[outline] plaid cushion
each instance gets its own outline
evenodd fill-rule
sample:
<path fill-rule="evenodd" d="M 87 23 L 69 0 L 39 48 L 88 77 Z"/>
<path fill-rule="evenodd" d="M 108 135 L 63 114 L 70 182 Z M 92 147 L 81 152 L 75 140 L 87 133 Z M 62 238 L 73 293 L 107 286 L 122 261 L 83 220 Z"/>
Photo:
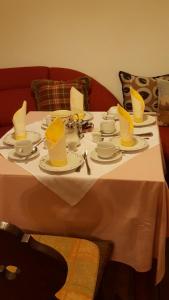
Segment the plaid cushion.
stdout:
<path fill-rule="evenodd" d="M 121 71 L 119 73 L 119 77 L 122 85 L 123 99 L 123 104 L 125 108 L 129 111 L 132 110 L 131 98 L 130 91 L 130 86 L 132 87 L 140 93 L 143 98 L 145 102 L 145 111 L 158 111 L 158 89 L 157 80 L 160 79 L 164 79 L 169 80 L 169 76 L 168 74 L 159 76 L 151 77 L 138 76 L 134 75 Z"/>
<path fill-rule="evenodd" d="M 72 80 L 65 81 L 43 80 L 34 80 L 31 85 L 32 90 L 35 96 L 37 110 L 46 111 L 51 111 L 61 109 L 70 109 L 70 90 L 72 86 L 79 90 L 84 96 L 84 110 L 88 110 L 89 103 L 88 102 L 88 96 L 90 84 L 90 79 L 87 77 L 83 77 Z"/>

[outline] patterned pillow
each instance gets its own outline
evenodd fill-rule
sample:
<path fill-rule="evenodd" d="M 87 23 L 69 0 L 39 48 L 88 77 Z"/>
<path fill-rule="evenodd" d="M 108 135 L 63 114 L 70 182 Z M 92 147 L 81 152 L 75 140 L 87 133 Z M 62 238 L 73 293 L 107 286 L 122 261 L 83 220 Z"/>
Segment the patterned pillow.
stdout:
<path fill-rule="evenodd" d="M 84 94 L 84 110 L 88 110 L 89 104 L 88 96 L 89 92 L 90 84 L 90 79 L 87 77 L 83 77 L 72 80 L 64 81 L 58 81 L 43 79 L 45 80 L 36 80 L 32 81 L 31 88 L 34 94 L 36 102 L 37 110 L 46 111 L 51 111 L 61 109 L 70 109 L 70 90 L 72 86 L 79 90 L 80 92 Z"/>
<path fill-rule="evenodd" d="M 153 77 L 136 76 L 122 71 L 119 71 L 119 76 L 122 86 L 123 100 L 123 104 L 126 110 L 132 110 L 131 98 L 130 93 L 130 86 L 131 86 L 139 92 L 142 96 L 145 102 L 145 111 L 157 111 L 158 109 L 158 92 L 157 79 L 164 79 L 169 80 L 169 74 Z"/>

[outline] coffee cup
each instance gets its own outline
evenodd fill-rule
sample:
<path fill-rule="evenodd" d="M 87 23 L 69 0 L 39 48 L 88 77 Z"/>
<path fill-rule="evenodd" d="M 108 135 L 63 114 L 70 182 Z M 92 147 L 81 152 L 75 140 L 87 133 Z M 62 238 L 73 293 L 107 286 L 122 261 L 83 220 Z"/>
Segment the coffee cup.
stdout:
<path fill-rule="evenodd" d="M 103 120 L 102 122 L 101 120 L 100 127 L 100 131 L 103 133 L 110 134 L 114 132 L 115 130 L 115 121 L 113 120 Z"/>
<path fill-rule="evenodd" d="M 15 151 L 18 156 L 22 156 L 23 157 L 28 155 L 31 154 L 33 147 L 32 142 L 29 140 L 24 140 L 20 141 L 17 141 L 15 144 Z"/>
<path fill-rule="evenodd" d="M 102 139 L 101 132 L 99 131 L 93 131 L 92 134 L 92 140 L 94 143 L 98 143 L 98 142 L 102 141 L 103 137 Z"/>
<path fill-rule="evenodd" d="M 98 143 L 96 149 L 95 149 L 97 153 L 98 156 L 104 159 L 112 157 L 118 152 L 121 150 L 112 143 L 112 142 L 107 141 L 103 141 Z"/>

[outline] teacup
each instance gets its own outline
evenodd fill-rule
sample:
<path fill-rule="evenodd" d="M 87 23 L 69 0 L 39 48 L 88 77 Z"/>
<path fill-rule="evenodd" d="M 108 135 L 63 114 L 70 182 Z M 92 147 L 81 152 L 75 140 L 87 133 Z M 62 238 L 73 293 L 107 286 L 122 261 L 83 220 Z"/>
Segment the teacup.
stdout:
<path fill-rule="evenodd" d="M 100 127 L 100 131 L 103 133 L 109 134 L 114 132 L 115 130 L 115 121 L 113 120 L 103 120 L 102 122 L 101 120 Z"/>
<path fill-rule="evenodd" d="M 15 152 L 18 156 L 22 156 L 23 157 L 28 155 L 31 154 L 33 147 L 32 142 L 29 140 L 20 140 L 22 141 L 17 141 L 15 144 Z"/>
<path fill-rule="evenodd" d="M 53 122 L 56 117 L 53 115 L 49 115 L 51 114 L 47 115 L 45 119 L 46 121 L 46 125 L 48 126 Z"/>
<path fill-rule="evenodd" d="M 109 158 L 113 156 L 118 152 L 121 150 L 112 143 L 113 142 L 107 141 L 103 141 L 98 143 L 96 148 L 95 149 L 99 157 L 104 158 Z"/>
<path fill-rule="evenodd" d="M 103 141 L 102 140 L 101 132 L 100 131 L 96 131 L 96 130 L 92 132 L 92 141 L 96 143 L 101 142 L 99 141 Z"/>

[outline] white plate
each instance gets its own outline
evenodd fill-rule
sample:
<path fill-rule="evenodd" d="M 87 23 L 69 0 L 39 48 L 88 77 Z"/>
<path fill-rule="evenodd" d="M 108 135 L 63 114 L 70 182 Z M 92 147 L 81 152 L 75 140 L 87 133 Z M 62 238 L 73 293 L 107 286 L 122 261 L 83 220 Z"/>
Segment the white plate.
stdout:
<path fill-rule="evenodd" d="M 113 142 L 115 146 L 119 147 L 120 149 L 124 151 L 131 152 L 138 151 L 144 149 L 148 147 L 148 141 L 143 138 L 136 136 L 135 135 L 136 144 L 132 146 L 129 147 L 121 145 L 120 140 L 121 139 L 118 135 L 118 137 L 112 137 L 111 141 Z"/>
<path fill-rule="evenodd" d="M 109 114 L 113 115 L 116 121 L 117 120 L 119 119 L 118 115 L 117 106 L 113 106 L 109 108 L 107 112 Z"/>
<path fill-rule="evenodd" d="M 101 131 L 102 138 L 103 137 L 108 137 L 113 136 L 119 134 L 119 132 L 116 128 L 115 131 L 111 133 L 105 133 Z"/>
<path fill-rule="evenodd" d="M 53 111 L 48 114 L 50 115 L 55 118 L 55 117 L 66 118 L 71 116 L 72 114 L 73 113 L 69 110 L 55 110 L 57 111 Z"/>
<path fill-rule="evenodd" d="M 89 121 L 93 119 L 93 114 L 89 112 L 86 111 L 84 112 L 85 114 L 83 118 L 83 121 Z"/>
<path fill-rule="evenodd" d="M 134 128 L 135 127 L 141 127 L 151 125 L 155 123 L 156 121 L 156 117 L 149 115 L 144 115 L 144 117 L 143 122 L 138 123 L 133 121 Z M 131 118 L 132 116 L 132 120 L 134 118 L 132 114 Z"/>
<path fill-rule="evenodd" d="M 88 121 L 93 119 L 93 114 L 89 112 L 86 112 L 85 110 L 84 115 L 84 116 L 82 120 L 84 121 Z M 42 121 L 41 129 L 42 128 L 43 129 L 47 129 L 48 125 L 46 123 L 46 119 L 45 117 Z M 67 117 L 72 115 L 72 114 L 71 110 L 69 115 L 67 115 Z M 59 117 L 59 114 L 58 115 Z"/>
<path fill-rule="evenodd" d="M 53 166 L 50 164 L 48 155 L 43 156 L 40 161 L 40 165 L 39 163 L 40 168 L 46 171 L 51 172 L 58 173 L 71 171 L 75 169 L 82 164 L 83 164 L 84 160 L 82 156 L 82 155 L 79 154 L 74 152 L 68 152 L 67 154 L 67 158 L 68 162 L 67 165 L 63 166 L 64 167 L 59 167 Z"/>
<path fill-rule="evenodd" d="M 90 154 L 91 159 L 95 160 L 95 161 L 103 163 L 109 163 L 114 162 L 122 158 L 122 152 L 120 151 L 113 155 L 112 157 L 108 158 L 103 158 L 99 157 L 96 151 L 94 149 Z"/>
<path fill-rule="evenodd" d="M 33 144 L 38 142 L 41 138 L 41 137 L 40 133 L 32 131 L 26 131 L 27 135 L 25 139 L 26 139 L 30 140 Z M 14 133 L 13 133 L 6 135 L 3 140 L 3 144 L 4 143 L 8 145 L 14 146 L 17 140 L 14 137 Z"/>
<path fill-rule="evenodd" d="M 25 156 L 26 157 L 22 157 L 16 154 L 15 149 L 12 149 L 8 154 L 8 158 L 12 160 L 19 161 L 21 162 L 26 160 L 27 161 L 32 159 L 38 156 L 39 156 L 40 153 L 38 149 L 35 153 L 34 153 L 31 155 L 27 157 Z"/>

